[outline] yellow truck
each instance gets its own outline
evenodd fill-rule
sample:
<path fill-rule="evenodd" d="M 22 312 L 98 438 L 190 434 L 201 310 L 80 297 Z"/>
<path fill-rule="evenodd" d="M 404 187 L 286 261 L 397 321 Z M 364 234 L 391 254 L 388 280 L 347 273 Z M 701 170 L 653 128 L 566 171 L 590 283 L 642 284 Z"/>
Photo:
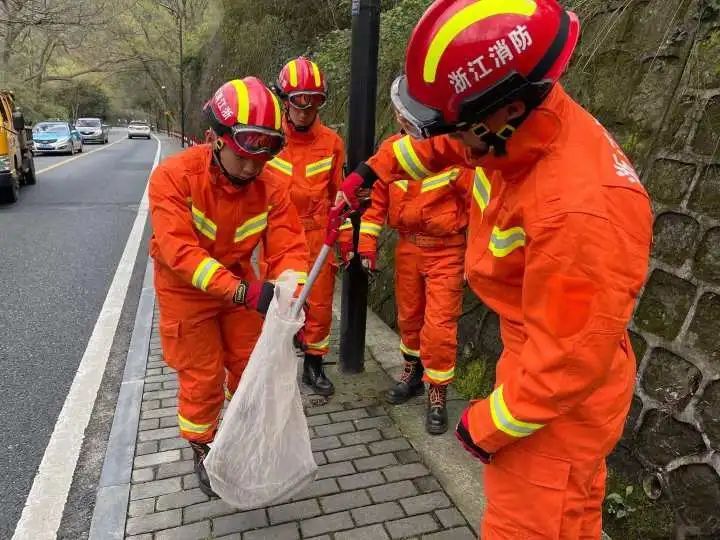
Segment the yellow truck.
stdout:
<path fill-rule="evenodd" d="M 0 90 L 0 203 L 15 203 L 18 199 L 21 185 L 36 185 L 36 178 L 33 155 L 27 140 L 24 118 L 21 112 L 16 110 L 13 92 Z"/>

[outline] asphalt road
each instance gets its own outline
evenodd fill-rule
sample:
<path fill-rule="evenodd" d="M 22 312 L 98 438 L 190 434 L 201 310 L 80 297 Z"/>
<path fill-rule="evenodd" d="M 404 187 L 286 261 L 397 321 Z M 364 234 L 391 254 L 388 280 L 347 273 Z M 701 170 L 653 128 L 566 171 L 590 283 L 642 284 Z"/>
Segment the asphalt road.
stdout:
<path fill-rule="evenodd" d="M 154 140 L 127 140 L 123 131 L 113 130 L 110 145 L 86 145 L 84 154 L 68 163 L 69 156 L 36 156 L 36 170 L 53 168 L 39 175 L 38 185 L 21 189 L 20 201 L 16 205 L 0 206 L 0 367 L 0 428 L 4 455 L 0 463 L 0 538 L 11 538 L 49 439 L 106 296 L 132 226 L 154 158 L 158 143 Z M 135 268 L 144 268 L 147 255 L 143 245 Z"/>

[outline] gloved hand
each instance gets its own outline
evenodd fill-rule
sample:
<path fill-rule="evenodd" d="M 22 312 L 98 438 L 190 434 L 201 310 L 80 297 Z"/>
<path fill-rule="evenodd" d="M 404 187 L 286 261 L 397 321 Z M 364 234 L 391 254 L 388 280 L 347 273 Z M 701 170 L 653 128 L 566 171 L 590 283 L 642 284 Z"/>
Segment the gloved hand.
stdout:
<path fill-rule="evenodd" d="M 343 201 L 353 210 L 359 210 L 361 206 L 360 192 L 365 180 L 356 172 L 352 172 L 343 181 L 338 192 L 338 197 L 337 201 Z"/>
<path fill-rule="evenodd" d="M 342 264 L 346 268 L 348 267 L 351 261 L 354 256 L 354 249 L 352 240 L 348 241 L 342 241 L 342 240 L 337 243 L 339 254 L 340 259 Z"/>
<path fill-rule="evenodd" d="M 263 317 L 266 316 L 268 309 L 274 295 L 274 284 L 266 281 L 240 281 L 233 298 L 233 302 L 240 305 L 244 305 L 259 312 Z"/>
<path fill-rule="evenodd" d="M 371 272 L 375 272 L 377 268 L 377 255 L 375 251 L 360 251 L 359 254 L 361 264 L 366 271 Z"/>
<path fill-rule="evenodd" d="M 486 464 L 490 463 L 492 456 L 474 443 L 470 434 L 468 417 L 469 415 L 469 408 L 466 408 L 463 413 L 456 427 L 455 435 L 458 440 L 465 450 L 477 459 Z"/>

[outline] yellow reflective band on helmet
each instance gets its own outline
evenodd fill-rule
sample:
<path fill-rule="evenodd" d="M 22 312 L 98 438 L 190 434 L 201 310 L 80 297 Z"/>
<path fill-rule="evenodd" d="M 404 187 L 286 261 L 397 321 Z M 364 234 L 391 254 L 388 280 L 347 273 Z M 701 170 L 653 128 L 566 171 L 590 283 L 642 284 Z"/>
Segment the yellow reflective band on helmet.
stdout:
<path fill-rule="evenodd" d="M 308 276 L 307 272 L 296 272 L 298 281 L 297 280 L 298 285 L 302 285 L 306 284 L 308 277 Z"/>
<path fill-rule="evenodd" d="M 290 78 L 290 85 L 293 87 L 297 87 L 298 83 L 298 76 L 297 65 L 296 60 L 292 60 L 288 65 L 288 69 Z"/>
<path fill-rule="evenodd" d="M 340 226 L 339 230 L 343 231 L 344 230 L 352 229 L 353 227 L 352 221 L 348 218 L 347 218 L 343 224 L 343 225 Z"/>
<path fill-rule="evenodd" d="M 196 269 L 191 280 L 193 285 L 205 292 L 210 281 L 216 272 L 222 265 L 214 259 L 210 257 L 203 259 Z"/>
<path fill-rule="evenodd" d="M 401 340 L 400 347 L 400 349 L 402 353 L 407 355 L 410 356 L 418 358 L 420 357 L 420 352 L 421 351 L 408 348 Z"/>
<path fill-rule="evenodd" d="M 428 178 L 424 180 L 421 189 L 421 193 L 432 191 L 446 186 L 458 176 L 458 169 L 454 169 L 438 175 Z"/>
<path fill-rule="evenodd" d="M 392 184 L 394 185 L 400 189 L 405 192 L 407 192 L 408 188 L 409 181 L 407 180 L 398 180 L 400 181 L 396 181 Z"/>
<path fill-rule="evenodd" d="M 200 233 L 212 240 L 216 240 L 217 228 L 216 224 L 206 217 L 205 214 L 193 205 L 191 209 L 193 217 L 193 223 Z"/>
<path fill-rule="evenodd" d="M 290 176 L 293 172 L 293 168 L 292 164 L 278 157 L 276 157 L 268 162 L 268 165 L 281 172 L 285 174 Z"/>
<path fill-rule="evenodd" d="M 275 130 L 281 130 L 282 126 L 282 115 L 280 103 L 278 98 L 273 92 L 269 91 L 273 101 L 275 110 Z"/>
<path fill-rule="evenodd" d="M 433 83 L 436 79 L 438 67 L 444 53 L 457 36 L 472 25 L 490 17 L 506 14 L 510 14 L 530 16 L 534 14 L 537 8 L 536 2 L 532 0 L 479 0 L 467 6 L 456 13 L 446 21 L 432 39 L 424 63 L 423 76 L 425 83 Z"/>
<path fill-rule="evenodd" d="M 242 80 L 237 79 L 232 81 L 231 81 L 236 90 L 237 98 L 237 104 L 238 108 L 237 113 L 237 123 L 244 124 L 249 124 L 249 98 L 247 86 Z"/>
<path fill-rule="evenodd" d="M 406 136 L 393 143 L 393 148 L 396 158 L 403 169 L 415 180 L 419 180 L 428 177 L 431 173 L 423 164 L 418 157 L 413 147 L 409 136 Z"/>
<path fill-rule="evenodd" d="M 382 226 L 371 222 L 361 221 L 360 234 L 366 234 L 377 237 L 382 232 Z"/>
<path fill-rule="evenodd" d="M 524 422 L 516 419 L 511 413 L 505 402 L 503 394 L 503 385 L 501 385 L 490 395 L 490 410 L 493 422 L 497 429 L 513 437 L 518 438 L 525 437 L 533 433 L 544 426 L 543 424 Z"/>
<path fill-rule="evenodd" d="M 314 176 L 323 172 L 329 171 L 332 167 L 334 157 L 331 156 L 322 160 L 306 165 L 306 177 Z"/>
<path fill-rule="evenodd" d="M 311 61 L 310 63 L 311 63 L 313 71 L 314 80 L 316 87 L 320 87 L 321 85 L 321 77 L 320 72 L 318 67 L 315 63 Z"/>
<path fill-rule="evenodd" d="M 212 423 L 206 424 L 197 424 L 192 422 L 184 417 L 178 413 L 178 422 L 180 430 L 187 432 L 198 434 L 202 434 L 207 432 L 211 429 L 213 425 Z"/>
<path fill-rule="evenodd" d="M 433 383 L 445 383 L 452 380 L 455 374 L 455 370 L 454 367 L 449 370 L 445 371 L 441 371 L 425 368 L 425 373 L 428 377 Z"/>
<path fill-rule="evenodd" d="M 308 350 L 309 349 L 317 349 L 321 350 L 329 348 L 330 336 L 329 334 L 328 336 L 321 340 L 322 341 L 311 343 L 307 343 Z"/>
<path fill-rule="evenodd" d="M 236 229 L 234 241 L 236 243 L 240 242 L 251 236 L 261 233 L 267 226 L 269 212 L 265 212 L 250 219 Z"/>
<path fill-rule="evenodd" d="M 505 257 L 516 249 L 525 245 L 526 237 L 525 230 L 521 227 L 514 227 L 506 230 L 502 230 L 494 226 L 491 236 L 489 246 L 490 251 L 497 257 Z"/>
<path fill-rule="evenodd" d="M 491 191 L 491 185 L 483 169 L 479 167 L 475 171 L 475 175 L 473 189 L 473 197 L 476 202 L 483 212 L 486 209 L 490 201 Z"/>

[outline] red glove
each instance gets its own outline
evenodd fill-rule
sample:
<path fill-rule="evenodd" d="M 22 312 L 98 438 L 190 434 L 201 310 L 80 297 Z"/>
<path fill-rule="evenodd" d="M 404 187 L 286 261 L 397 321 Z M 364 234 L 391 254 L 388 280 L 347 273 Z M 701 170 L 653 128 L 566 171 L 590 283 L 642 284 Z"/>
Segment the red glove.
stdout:
<path fill-rule="evenodd" d="M 245 282 L 247 281 L 241 281 L 238 286 L 232 301 L 237 304 L 244 305 L 259 312 L 263 317 L 266 316 L 268 309 L 274 295 L 274 284 L 269 282 L 259 281 Z"/>
<path fill-rule="evenodd" d="M 372 272 L 376 271 L 377 267 L 377 255 L 375 251 L 371 251 L 367 252 L 360 252 L 359 254 L 362 266 L 367 271 Z"/>
<path fill-rule="evenodd" d="M 340 228 L 345 221 L 349 213 L 347 206 L 342 201 L 337 203 L 330 211 L 328 215 L 328 220 L 324 244 L 328 246 L 333 246 L 340 235 Z"/>
<path fill-rule="evenodd" d="M 361 188 L 364 182 L 364 178 L 356 172 L 351 172 L 345 179 L 341 185 L 338 194 L 352 210 L 358 210 L 361 205 L 358 192 Z"/>
<path fill-rule="evenodd" d="M 490 463 L 492 456 L 474 443 L 470 434 L 468 417 L 469 413 L 469 407 L 464 410 L 464 411 L 456 427 L 455 435 L 458 440 L 465 450 L 477 459 L 486 464 Z"/>

